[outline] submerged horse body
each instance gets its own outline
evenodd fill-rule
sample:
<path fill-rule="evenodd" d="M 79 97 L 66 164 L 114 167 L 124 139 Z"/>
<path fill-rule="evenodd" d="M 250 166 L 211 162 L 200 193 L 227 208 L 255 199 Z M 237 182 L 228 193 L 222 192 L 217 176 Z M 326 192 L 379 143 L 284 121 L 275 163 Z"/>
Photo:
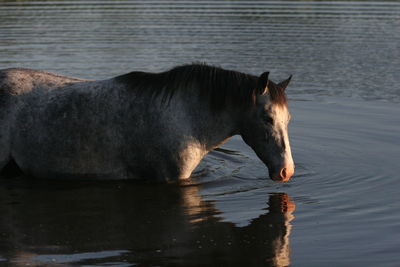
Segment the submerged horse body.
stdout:
<path fill-rule="evenodd" d="M 15 163 L 23 173 L 37 177 L 66 177 L 112 179 L 149 178 L 160 180 L 171 180 L 188 178 L 205 155 L 234 135 L 239 134 L 267 166 L 271 178 L 278 181 L 287 181 L 295 171 L 290 149 L 287 127 L 290 118 L 284 91 L 291 78 L 276 85 L 268 79 L 268 73 L 256 76 L 200 64 L 193 64 L 177 67 L 162 73 L 133 72 L 106 80 L 94 81 L 72 78 L 41 71 L 26 69 L 8 69 L 0 71 L 0 171 L 11 162 Z"/>

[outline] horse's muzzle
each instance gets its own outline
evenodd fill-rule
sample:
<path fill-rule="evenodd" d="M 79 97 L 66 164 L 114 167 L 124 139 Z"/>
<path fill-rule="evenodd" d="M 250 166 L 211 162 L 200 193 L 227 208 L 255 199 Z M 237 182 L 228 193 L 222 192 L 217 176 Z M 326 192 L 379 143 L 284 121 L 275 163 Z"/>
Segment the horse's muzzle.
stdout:
<path fill-rule="evenodd" d="M 286 182 L 290 180 L 294 173 L 294 167 L 293 165 L 289 165 L 282 168 L 277 172 L 270 173 L 270 176 L 272 180 L 279 182 Z"/>

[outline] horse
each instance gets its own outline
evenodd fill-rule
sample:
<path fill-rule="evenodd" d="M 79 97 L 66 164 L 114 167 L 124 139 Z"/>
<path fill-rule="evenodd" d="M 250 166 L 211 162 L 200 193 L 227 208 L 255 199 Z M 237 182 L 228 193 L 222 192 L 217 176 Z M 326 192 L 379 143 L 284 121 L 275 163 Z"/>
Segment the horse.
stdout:
<path fill-rule="evenodd" d="M 13 68 L 0 70 L 0 170 L 4 170 L 11 164 L 15 165 L 24 175 L 43 178 L 118 179 L 142 179 L 166 182 L 188 178 L 205 155 L 225 142 L 234 135 L 240 135 L 246 144 L 250 146 L 268 169 L 270 178 L 275 181 L 288 181 L 295 171 L 288 136 L 288 125 L 290 118 L 285 90 L 292 76 L 278 84 L 268 79 L 269 71 L 257 76 L 200 63 L 175 66 L 167 71 L 156 73 L 136 71 L 104 80 L 90 80 L 68 77 L 34 69 Z"/>

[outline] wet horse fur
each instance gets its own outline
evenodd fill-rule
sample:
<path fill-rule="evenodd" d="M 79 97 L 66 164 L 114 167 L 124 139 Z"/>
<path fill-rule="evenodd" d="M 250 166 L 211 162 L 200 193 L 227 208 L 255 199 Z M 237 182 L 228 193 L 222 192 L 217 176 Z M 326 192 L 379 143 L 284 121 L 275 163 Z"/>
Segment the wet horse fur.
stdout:
<path fill-rule="evenodd" d="M 276 84 L 268 79 L 268 72 L 259 77 L 203 64 L 194 64 L 176 67 L 169 71 L 157 73 L 133 72 L 106 80 L 94 81 L 68 77 L 42 71 L 19 68 L 0 70 L 0 171 L 10 164 L 16 165 L 24 174 L 37 177 L 51 177 L 111 179 L 145 178 L 165 181 L 188 178 L 205 155 L 234 135 L 240 134 L 268 167 L 271 175 L 291 160 L 290 148 L 285 128 L 289 119 L 285 117 L 278 131 L 271 121 L 277 109 L 288 110 L 284 89 L 290 80 Z M 264 121 L 261 127 L 253 118 L 261 116 Z M 274 143 L 270 140 L 277 141 L 267 149 L 261 147 L 265 142 Z M 255 135 L 258 128 L 267 133 Z"/>

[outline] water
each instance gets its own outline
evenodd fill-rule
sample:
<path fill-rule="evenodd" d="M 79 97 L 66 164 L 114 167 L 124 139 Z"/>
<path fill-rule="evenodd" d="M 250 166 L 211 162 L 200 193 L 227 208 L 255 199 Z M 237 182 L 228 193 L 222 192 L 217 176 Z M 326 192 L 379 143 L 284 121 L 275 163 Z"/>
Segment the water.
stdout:
<path fill-rule="evenodd" d="M 293 120 L 290 127 L 293 155 L 297 166 L 295 177 L 287 184 L 274 183 L 267 178 L 267 170 L 238 136 L 205 158 L 191 180 L 181 185 L 155 185 L 130 182 L 74 182 L 0 178 L 0 266 L 195 266 L 204 265 L 235 266 L 398 266 L 400 261 L 400 182 L 398 161 L 400 157 L 400 74 L 399 48 L 400 34 L 400 1 L 167 1 L 0 1 L 0 68 L 20 66 L 46 70 L 83 78 L 102 79 L 134 70 L 161 71 L 183 63 L 201 61 L 255 74 L 270 71 L 272 80 L 281 80 L 294 73 L 294 79 L 288 90 Z"/>

